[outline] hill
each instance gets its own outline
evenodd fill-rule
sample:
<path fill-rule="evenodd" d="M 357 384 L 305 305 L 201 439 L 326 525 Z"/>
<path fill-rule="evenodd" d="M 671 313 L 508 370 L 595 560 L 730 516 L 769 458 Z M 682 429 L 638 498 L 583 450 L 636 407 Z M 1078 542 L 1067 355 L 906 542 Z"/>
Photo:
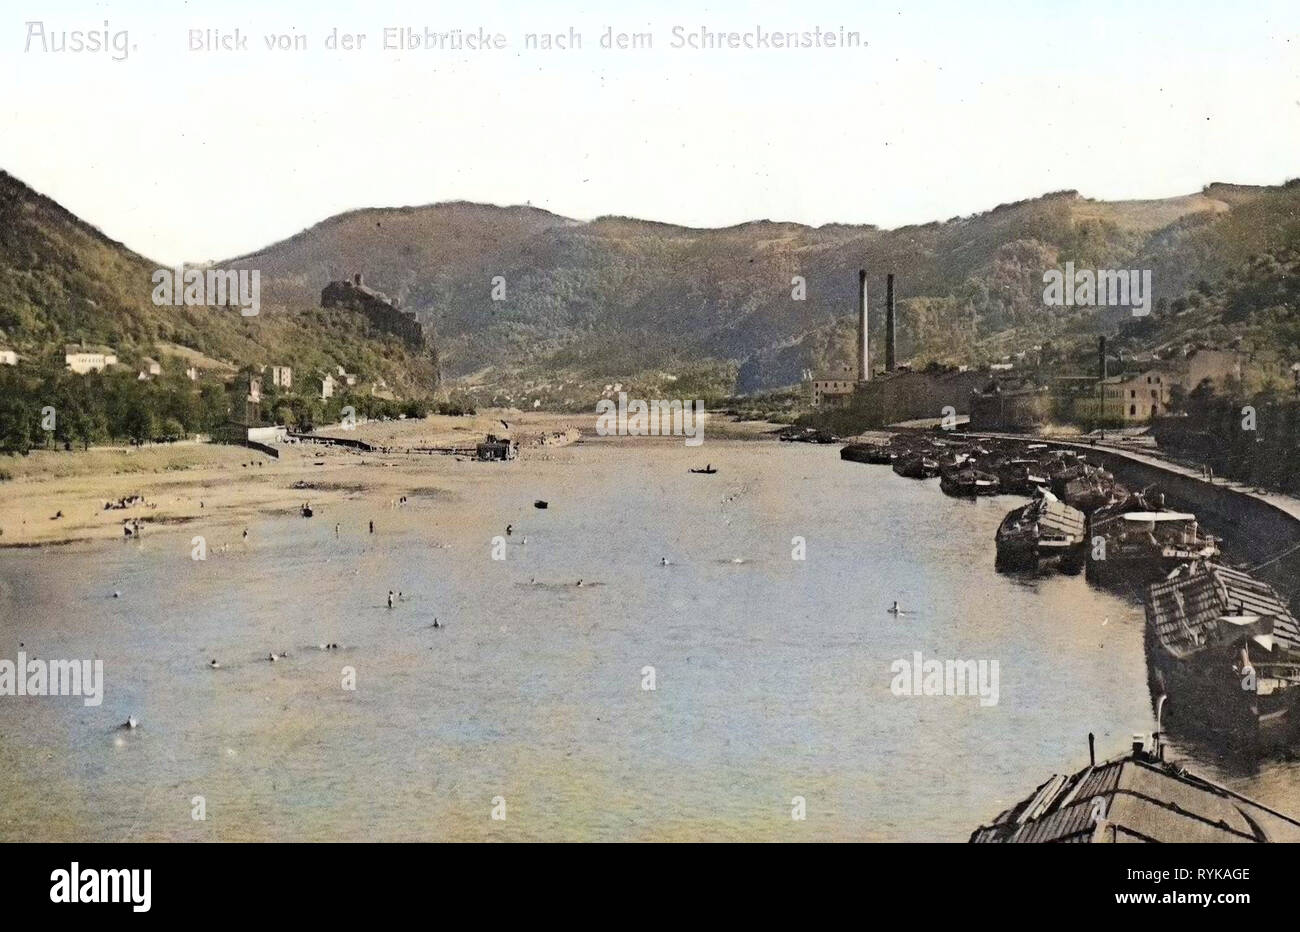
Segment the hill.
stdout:
<path fill-rule="evenodd" d="M 715 395 L 775 388 L 796 383 L 805 369 L 821 370 L 852 359 L 857 267 L 871 269 L 872 306 L 882 307 L 885 271 L 896 273 L 900 308 L 900 357 L 913 362 L 983 363 L 1046 341 L 1079 342 L 1126 325 L 1126 309 L 1044 308 L 1042 273 L 1070 261 L 1078 268 L 1152 268 L 1156 301 L 1163 307 L 1203 282 L 1222 280 L 1253 257 L 1300 241 L 1300 186 L 1258 187 L 1214 183 L 1196 194 L 1157 200 L 1105 202 L 1067 191 L 1004 205 L 976 215 L 889 230 L 867 225 L 836 224 L 818 227 L 760 220 L 722 229 L 698 229 L 621 217 L 577 221 L 531 207 L 498 207 L 460 202 L 354 211 L 331 218 L 289 239 L 224 264 L 262 269 L 265 301 L 275 311 L 305 302 L 315 281 L 363 272 L 368 283 L 395 297 L 438 334 L 444 372 L 498 402 L 585 403 L 591 392 L 620 379 L 650 391 L 691 386 Z M 806 281 L 806 299 L 791 297 L 795 275 Z M 880 314 L 872 323 L 880 340 Z"/>
<path fill-rule="evenodd" d="M 635 391 L 711 398 L 793 386 L 803 374 L 853 362 L 857 268 L 870 269 L 873 308 L 882 308 L 885 272 L 897 274 L 900 361 L 980 364 L 1050 344 L 1057 359 L 1085 364 L 1096 334 L 1105 332 L 1133 351 L 1175 346 L 1180 338 L 1215 343 L 1241 339 L 1276 356 L 1300 355 L 1284 286 L 1238 287 L 1259 276 L 1262 258 L 1286 270 L 1300 246 L 1300 183 L 1264 187 L 1213 183 L 1194 194 L 1163 199 L 1108 202 L 1061 190 L 973 215 L 886 230 L 871 225 L 831 224 L 820 227 L 762 220 L 708 230 L 610 215 L 583 222 L 532 207 L 501 207 L 463 202 L 349 211 L 221 267 L 257 269 L 262 277 L 262 314 L 249 318 L 222 309 L 155 307 L 150 300 L 152 263 L 0 172 L 0 337 L 21 353 L 53 355 L 65 341 L 108 343 L 123 357 L 196 355 L 214 369 L 287 363 L 300 373 L 343 367 L 414 397 L 430 393 L 441 369 L 482 403 L 585 407 L 609 385 L 622 383 Z M 1125 308 L 1044 307 L 1042 274 L 1070 261 L 1078 268 L 1152 269 L 1156 314 L 1136 323 Z M 436 358 L 373 329 L 356 312 L 318 307 L 323 284 L 357 275 L 418 317 L 439 346 Z M 880 347 L 883 314 L 874 314 L 872 337 Z"/>
<path fill-rule="evenodd" d="M 293 313 L 242 317 L 237 309 L 154 305 L 151 275 L 160 265 L 137 254 L 6 173 L 0 171 L 0 343 L 37 363 L 61 366 L 63 344 L 81 342 L 111 346 L 125 364 L 134 364 L 144 357 L 184 359 L 187 364 L 232 371 L 246 366 L 289 365 L 304 375 L 341 366 L 367 380 L 382 379 L 400 393 L 418 397 L 430 396 L 438 384 L 436 354 L 411 351 L 395 338 L 372 332 L 364 318 L 346 311 L 322 311 L 317 304 L 322 281 L 291 308 Z"/>

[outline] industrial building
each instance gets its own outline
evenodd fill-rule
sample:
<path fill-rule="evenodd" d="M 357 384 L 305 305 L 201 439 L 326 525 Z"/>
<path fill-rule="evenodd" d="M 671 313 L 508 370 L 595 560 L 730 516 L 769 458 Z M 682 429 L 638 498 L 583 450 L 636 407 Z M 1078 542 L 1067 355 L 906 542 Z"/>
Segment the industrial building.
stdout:
<path fill-rule="evenodd" d="M 852 378 L 847 371 L 820 375 L 812 380 L 813 405 L 820 408 L 850 408 L 862 417 L 864 426 L 875 427 L 904 421 L 943 417 L 950 413 L 969 414 L 971 394 L 988 382 L 988 374 L 956 367 L 931 366 L 921 371 L 898 365 L 896 347 L 897 321 L 895 307 L 895 279 L 893 274 L 886 275 L 884 367 L 879 373 L 872 372 L 869 330 L 868 274 L 864 269 L 859 271 L 858 329 L 856 346 L 857 368 Z"/>

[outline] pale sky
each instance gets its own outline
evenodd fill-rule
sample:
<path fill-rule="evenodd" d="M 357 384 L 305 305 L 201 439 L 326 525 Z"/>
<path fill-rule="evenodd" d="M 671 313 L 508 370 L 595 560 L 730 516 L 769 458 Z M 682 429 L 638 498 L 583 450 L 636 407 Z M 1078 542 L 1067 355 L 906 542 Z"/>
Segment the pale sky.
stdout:
<path fill-rule="evenodd" d="M 61 2 L 55 12 L 37 13 L 37 4 L 0 0 L 0 166 L 132 248 L 159 261 L 222 259 L 255 250 L 345 209 L 457 200 L 536 205 L 577 219 L 619 214 L 696 226 L 721 226 L 756 219 L 897 225 L 949 218 L 1066 187 L 1106 200 L 1192 193 L 1209 181 L 1272 184 L 1300 174 L 1300 3 L 1086 2 L 712 3 L 632 0 L 615 4 L 368 2 Z M 866 45 L 857 48 L 673 49 L 673 27 L 724 32 L 857 31 Z M 502 33 L 505 50 L 383 50 L 383 29 L 398 26 Z M 128 53 L 42 51 L 36 20 L 50 43 L 59 32 L 105 30 L 128 33 Z M 247 37 L 247 52 L 200 52 L 187 49 L 189 29 L 236 29 Z M 569 31 L 582 33 L 582 51 L 527 50 L 526 34 Z M 653 49 L 600 48 L 604 29 L 651 34 Z M 361 51 L 328 51 L 323 44 L 333 29 L 367 35 Z M 307 51 L 267 51 L 267 32 L 306 35 Z"/>

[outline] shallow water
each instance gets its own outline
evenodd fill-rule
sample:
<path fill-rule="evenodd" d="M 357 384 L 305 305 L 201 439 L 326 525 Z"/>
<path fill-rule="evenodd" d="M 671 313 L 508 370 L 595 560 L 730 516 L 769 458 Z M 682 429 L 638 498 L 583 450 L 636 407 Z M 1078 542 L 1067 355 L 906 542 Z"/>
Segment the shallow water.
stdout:
<path fill-rule="evenodd" d="M 208 529 L 209 560 L 190 560 L 190 538 L 204 528 L 152 532 L 143 542 L 0 552 L 0 656 L 102 657 L 107 689 L 102 707 L 85 708 L 77 698 L 0 697 L 0 840 L 251 839 L 720 839 L 961 840 L 1056 772 L 1083 766 L 1091 730 L 1104 757 L 1125 751 L 1131 733 L 1154 727 L 1144 671 L 1141 606 L 1069 577 L 1018 578 L 994 573 L 993 531 L 1015 498 L 962 502 L 943 497 L 936 485 L 838 459 L 838 448 L 715 440 L 694 451 L 674 441 L 591 442 L 504 466 L 432 460 L 403 509 L 362 493 L 307 520 L 293 515 L 252 521 L 247 545 L 234 527 Z M 919 651 L 927 658 L 999 661 L 999 704 L 983 708 L 975 697 L 893 696 L 891 663 Z M 1243 770 L 1189 749 L 1198 770 L 1287 811 L 1300 810 L 1295 764 Z M 513 523 L 504 561 L 492 560 L 492 539 Z M 721 469 L 714 477 L 687 473 L 704 459 Z M 793 537 L 806 538 L 807 560 L 791 559 Z M 791 819 L 793 797 L 806 799 L 807 820 Z M 205 798 L 207 820 L 192 819 L 193 796 Z M 506 820 L 490 819 L 496 796 L 505 799 Z M 355 669 L 356 690 L 342 689 L 343 667 Z M 142 722 L 136 731 L 113 730 L 131 714 Z M 654 667 L 655 690 L 643 689 L 644 667 Z M 384 605 L 389 588 L 404 593 L 391 611 Z M 886 613 L 896 599 L 908 614 Z"/>

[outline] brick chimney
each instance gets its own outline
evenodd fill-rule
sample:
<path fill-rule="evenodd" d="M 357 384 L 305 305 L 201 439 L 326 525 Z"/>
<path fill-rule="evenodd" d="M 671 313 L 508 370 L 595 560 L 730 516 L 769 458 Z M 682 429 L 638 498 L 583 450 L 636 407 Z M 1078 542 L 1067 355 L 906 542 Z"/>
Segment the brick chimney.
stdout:
<path fill-rule="evenodd" d="M 886 303 L 886 370 L 893 373 L 896 369 L 896 325 L 894 295 L 894 275 L 890 272 L 887 276 Z"/>
<path fill-rule="evenodd" d="M 867 273 L 865 269 L 860 269 L 858 274 L 859 284 L 858 382 L 870 382 L 869 340 L 868 331 L 868 312 Z"/>

